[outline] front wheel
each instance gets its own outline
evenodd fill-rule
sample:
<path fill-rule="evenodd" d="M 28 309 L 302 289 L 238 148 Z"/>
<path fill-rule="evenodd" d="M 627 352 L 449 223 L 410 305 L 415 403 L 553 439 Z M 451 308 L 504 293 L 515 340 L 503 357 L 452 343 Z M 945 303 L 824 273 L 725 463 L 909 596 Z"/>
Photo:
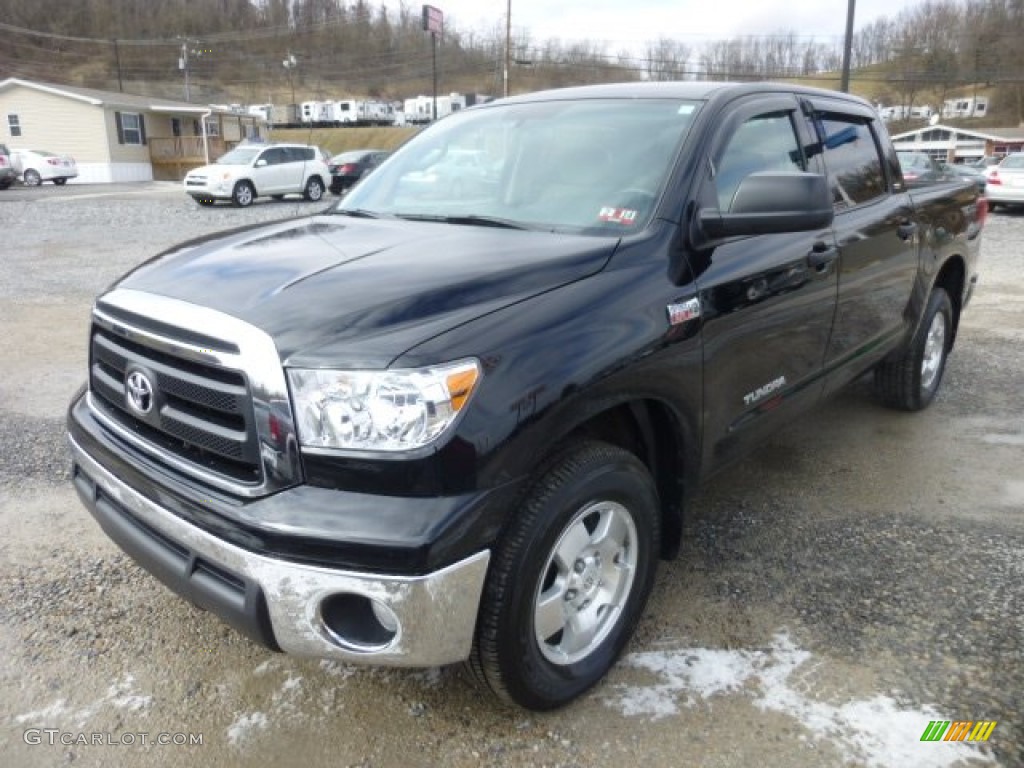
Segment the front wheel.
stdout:
<path fill-rule="evenodd" d="M 309 179 L 305 188 L 304 195 L 305 199 L 312 202 L 317 202 L 322 199 L 324 192 L 324 186 L 322 181 L 317 176 Z"/>
<path fill-rule="evenodd" d="M 244 181 L 239 181 L 235 186 L 232 193 L 232 202 L 237 207 L 247 207 L 252 204 L 255 198 L 255 191 L 251 183 Z"/>
<path fill-rule="evenodd" d="M 944 288 L 936 287 L 930 296 L 919 327 L 910 342 L 897 357 L 882 361 L 874 370 L 875 389 L 884 404 L 901 410 L 916 411 L 926 408 L 933 400 L 940 386 L 949 352 L 952 346 L 954 330 L 952 305 Z"/>
<path fill-rule="evenodd" d="M 658 500 L 653 481 L 645 466 L 630 452 L 604 443 L 586 441 L 565 452 L 548 465 L 498 543 L 483 594 L 474 647 L 467 665 L 476 680 L 500 698 L 532 710 L 549 710 L 568 703 L 598 682 L 622 652 L 640 617 L 653 584 L 660 542 Z"/>
<path fill-rule="evenodd" d="M 40 174 L 35 169 L 28 169 L 23 172 L 23 183 L 27 186 L 37 186 L 41 185 L 42 181 Z"/>

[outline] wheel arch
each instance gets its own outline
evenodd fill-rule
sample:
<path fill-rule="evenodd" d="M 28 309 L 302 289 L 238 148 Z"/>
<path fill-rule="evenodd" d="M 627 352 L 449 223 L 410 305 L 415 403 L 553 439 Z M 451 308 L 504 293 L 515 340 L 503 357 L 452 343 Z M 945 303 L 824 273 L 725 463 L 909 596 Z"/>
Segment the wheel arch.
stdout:
<path fill-rule="evenodd" d="M 966 286 L 966 265 L 963 258 L 958 254 L 952 256 L 944 262 L 937 275 L 932 288 L 940 287 L 945 290 L 951 301 L 953 312 L 953 326 L 950 341 L 950 347 L 956 339 Z"/>
<path fill-rule="evenodd" d="M 576 420 L 569 424 L 555 444 L 560 447 L 579 440 L 594 439 L 614 445 L 632 453 L 647 467 L 653 479 L 659 495 L 661 527 L 661 558 L 668 560 L 677 556 L 680 548 L 687 494 L 695 483 L 698 457 L 695 435 L 685 426 L 686 422 L 668 403 L 655 398 L 638 397 L 595 403 L 580 412 Z M 543 467 L 549 454 L 536 463 Z"/>

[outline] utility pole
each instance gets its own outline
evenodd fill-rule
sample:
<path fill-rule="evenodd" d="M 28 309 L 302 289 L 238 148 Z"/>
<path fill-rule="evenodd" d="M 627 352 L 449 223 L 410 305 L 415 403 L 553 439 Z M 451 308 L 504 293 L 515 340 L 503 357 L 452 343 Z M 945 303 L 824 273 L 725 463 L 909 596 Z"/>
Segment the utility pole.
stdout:
<path fill-rule="evenodd" d="M 511 0 L 507 0 L 506 29 L 505 52 L 505 61 L 503 75 L 503 96 L 507 98 L 510 92 L 509 90 L 510 86 L 509 82 L 511 61 Z"/>
<path fill-rule="evenodd" d="M 848 0 L 848 10 L 845 34 L 841 81 L 840 91 L 849 93 L 850 74 L 852 51 L 852 44 L 855 10 L 855 0 Z"/>

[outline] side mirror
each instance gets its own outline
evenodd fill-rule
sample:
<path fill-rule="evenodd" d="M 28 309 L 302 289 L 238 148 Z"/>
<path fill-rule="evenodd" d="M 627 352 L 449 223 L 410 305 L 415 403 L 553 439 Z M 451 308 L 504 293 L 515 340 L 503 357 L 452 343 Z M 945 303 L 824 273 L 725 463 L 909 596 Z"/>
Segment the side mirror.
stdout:
<path fill-rule="evenodd" d="M 819 174 L 796 172 L 757 172 L 743 179 L 734 196 L 730 210 L 726 212 L 715 209 L 702 209 L 699 214 L 700 229 L 706 238 L 714 240 L 730 237 L 808 231 L 827 227 L 832 223 L 834 212 L 826 176 Z"/>

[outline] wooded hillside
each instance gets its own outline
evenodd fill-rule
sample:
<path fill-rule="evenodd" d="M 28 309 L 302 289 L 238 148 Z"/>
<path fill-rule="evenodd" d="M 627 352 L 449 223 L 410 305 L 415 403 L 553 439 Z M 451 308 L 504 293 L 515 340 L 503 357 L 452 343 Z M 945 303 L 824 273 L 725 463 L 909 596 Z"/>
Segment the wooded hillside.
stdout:
<path fill-rule="evenodd" d="M 183 98 L 186 62 L 193 102 L 279 103 L 340 96 L 403 98 L 431 91 L 431 40 L 421 27 L 421 4 L 404 4 L 395 12 L 363 0 L 0 0 L 0 75 Z M 1024 122 L 1024 0 L 928 0 L 894 17 L 861 21 L 853 43 L 854 91 L 874 100 L 892 104 L 937 106 L 953 95 L 970 95 L 979 89 L 994 96 L 990 119 L 1006 124 Z M 614 50 L 605 42 L 536 40 L 520 28 L 513 42 L 512 92 L 573 84 L 638 79 L 802 79 L 831 87 L 837 84 L 843 41 L 818 39 L 791 31 L 696 44 L 683 39 L 652 39 L 642 51 Z M 484 35 L 448 27 L 439 47 L 439 90 L 501 94 L 505 23 L 496 17 L 493 33 Z M 282 66 L 292 55 L 295 66 Z"/>

